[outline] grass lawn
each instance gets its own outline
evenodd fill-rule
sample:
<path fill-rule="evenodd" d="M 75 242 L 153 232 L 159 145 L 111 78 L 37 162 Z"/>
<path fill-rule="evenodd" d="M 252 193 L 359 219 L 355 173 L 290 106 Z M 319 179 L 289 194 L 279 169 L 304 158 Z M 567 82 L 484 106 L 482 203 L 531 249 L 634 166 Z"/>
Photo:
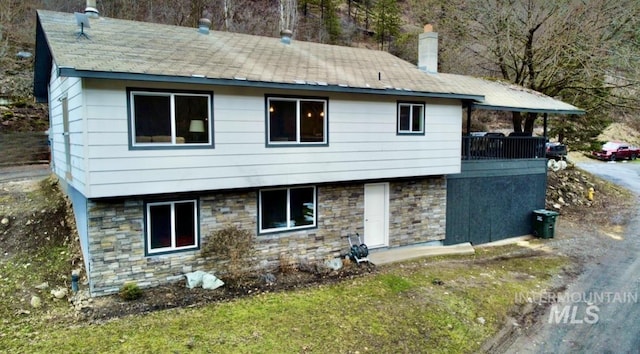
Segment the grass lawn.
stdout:
<path fill-rule="evenodd" d="M 498 331 L 513 308 L 518 294 L 532 294 L 546 289 L 555 275 L 568 263 L 568 259 L 545 254 L 526 256 L 500 257 L 501 254 L 518 254 L 520 250 L 516 245 L 498 248 L 481 249 L 473 256 L 427 258 L 378 268 L 376 273 L 330 285 L 320 285 L 297 291 L 259 294 L 251 297 L 198 307 L 170 310 L 118 319 L 102 324 L 89 324 L 71 321 L 72 312 L 65 304 L 47 299 L 43 308 L 29 308 L 28 301 L 21 305 L 29 314 L 4 307 L 5 320 L 0 323 L 0 352 L 55 353 L 312 353 L 420 353 L 478 352 L 483 342 Z M 6 299 L 11 299 L 11 295 L 5 282 L 0 285 Z M 13 277 L 20 265 L 12 264 Z M 5 262 L 0 268 L 10 267 Z"/>

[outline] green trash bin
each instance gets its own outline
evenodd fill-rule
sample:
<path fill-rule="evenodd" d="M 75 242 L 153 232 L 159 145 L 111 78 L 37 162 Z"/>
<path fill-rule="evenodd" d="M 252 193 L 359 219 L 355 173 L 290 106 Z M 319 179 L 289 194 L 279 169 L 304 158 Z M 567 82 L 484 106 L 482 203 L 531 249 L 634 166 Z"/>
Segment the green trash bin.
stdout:
<path fill-rule="evenodd" d="M 544 209 L 533 210 L 533 235 L 544 239 L 553 238 L 554 236 L 555 223 L 556 219 L 559 214 L 557 212 Z"/>

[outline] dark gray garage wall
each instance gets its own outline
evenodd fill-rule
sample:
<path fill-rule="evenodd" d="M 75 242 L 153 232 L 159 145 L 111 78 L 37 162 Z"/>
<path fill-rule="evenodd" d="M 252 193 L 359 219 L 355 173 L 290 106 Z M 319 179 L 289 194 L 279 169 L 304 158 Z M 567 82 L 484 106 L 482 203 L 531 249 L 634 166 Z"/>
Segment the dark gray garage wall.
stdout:
<path fill-rule="evenodd" d="M 447 216 L 445 245 L 451 245 L 469 241 L 474 245 L 530 234 L 532 230 L 532 210 L 543 209 L 545 205 L 546 177 L 546 159 L 527 159 L 519 160 L 463 161 L 461 174 L 447 175 Z"/>

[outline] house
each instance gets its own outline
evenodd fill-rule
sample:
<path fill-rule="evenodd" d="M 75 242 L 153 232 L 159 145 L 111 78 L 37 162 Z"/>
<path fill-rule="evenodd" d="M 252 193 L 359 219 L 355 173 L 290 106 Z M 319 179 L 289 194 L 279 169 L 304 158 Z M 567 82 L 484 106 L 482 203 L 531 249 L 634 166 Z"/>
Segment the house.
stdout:
<path fill-rule="evenodd" d="M 34 96 L 50 106 L 51 166 L 73 203 L 91 294 L 95 296 L 117 292 L 126 281 L 135 281 L 144 288 L 180 279 L 187 272 L 204 269 L 208 263 L 199 250 L 212 232 L 233 224 L 254 232 L 259 266 L 274 267 L 282 256 L 317 261 L 340 256 L 348 248 L 345 236 L 358 231 L 370 248 L 389 248 L 430 243 L 447 243 L 448 213 L 450 179 L 463 173 L 462 124 L 464 108 L 524 108 L 508 102 L 517 92 L 545 107 L 545 112 L 569 113 L 579 111 L 575 107 L 553 99 L 464 76 L 437 73 L 437 34 L 428 32 L 421 36 L 421 58 L 417 67 L 386 52 L 224 32 L 98 17 L 89 20 L 66 13 L 37 11 Z M 470 181 L 460 177 L 459 187 L 461 192 Z"/>

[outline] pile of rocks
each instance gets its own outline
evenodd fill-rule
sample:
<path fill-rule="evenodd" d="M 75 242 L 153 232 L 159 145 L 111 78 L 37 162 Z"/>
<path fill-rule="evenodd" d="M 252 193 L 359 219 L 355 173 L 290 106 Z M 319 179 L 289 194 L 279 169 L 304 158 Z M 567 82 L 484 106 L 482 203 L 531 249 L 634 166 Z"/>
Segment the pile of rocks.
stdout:
<path fill-rule="evenodd" d="M 548 171 L 546 198 L 546 208 L 549 210 L 561 211 L 559 210 L 570 210 L 574 208 L 589 207 L 593 206 L 593 194 L 597 192 L 595 183 L 593 183 L 588 175 L 575 168 L 568 168 L 556 171 Z M 590 190 L 592 187 L 592 192 L 590 198 Z"/>
<path fill-rule="evenodd" d="M 83 312 L 83 311 L 93 307 L 93 301 L 89 293 L 89 289 L 84 289 L 77 292 L 68 298 L 69 304 L 78 312 Z"/>

